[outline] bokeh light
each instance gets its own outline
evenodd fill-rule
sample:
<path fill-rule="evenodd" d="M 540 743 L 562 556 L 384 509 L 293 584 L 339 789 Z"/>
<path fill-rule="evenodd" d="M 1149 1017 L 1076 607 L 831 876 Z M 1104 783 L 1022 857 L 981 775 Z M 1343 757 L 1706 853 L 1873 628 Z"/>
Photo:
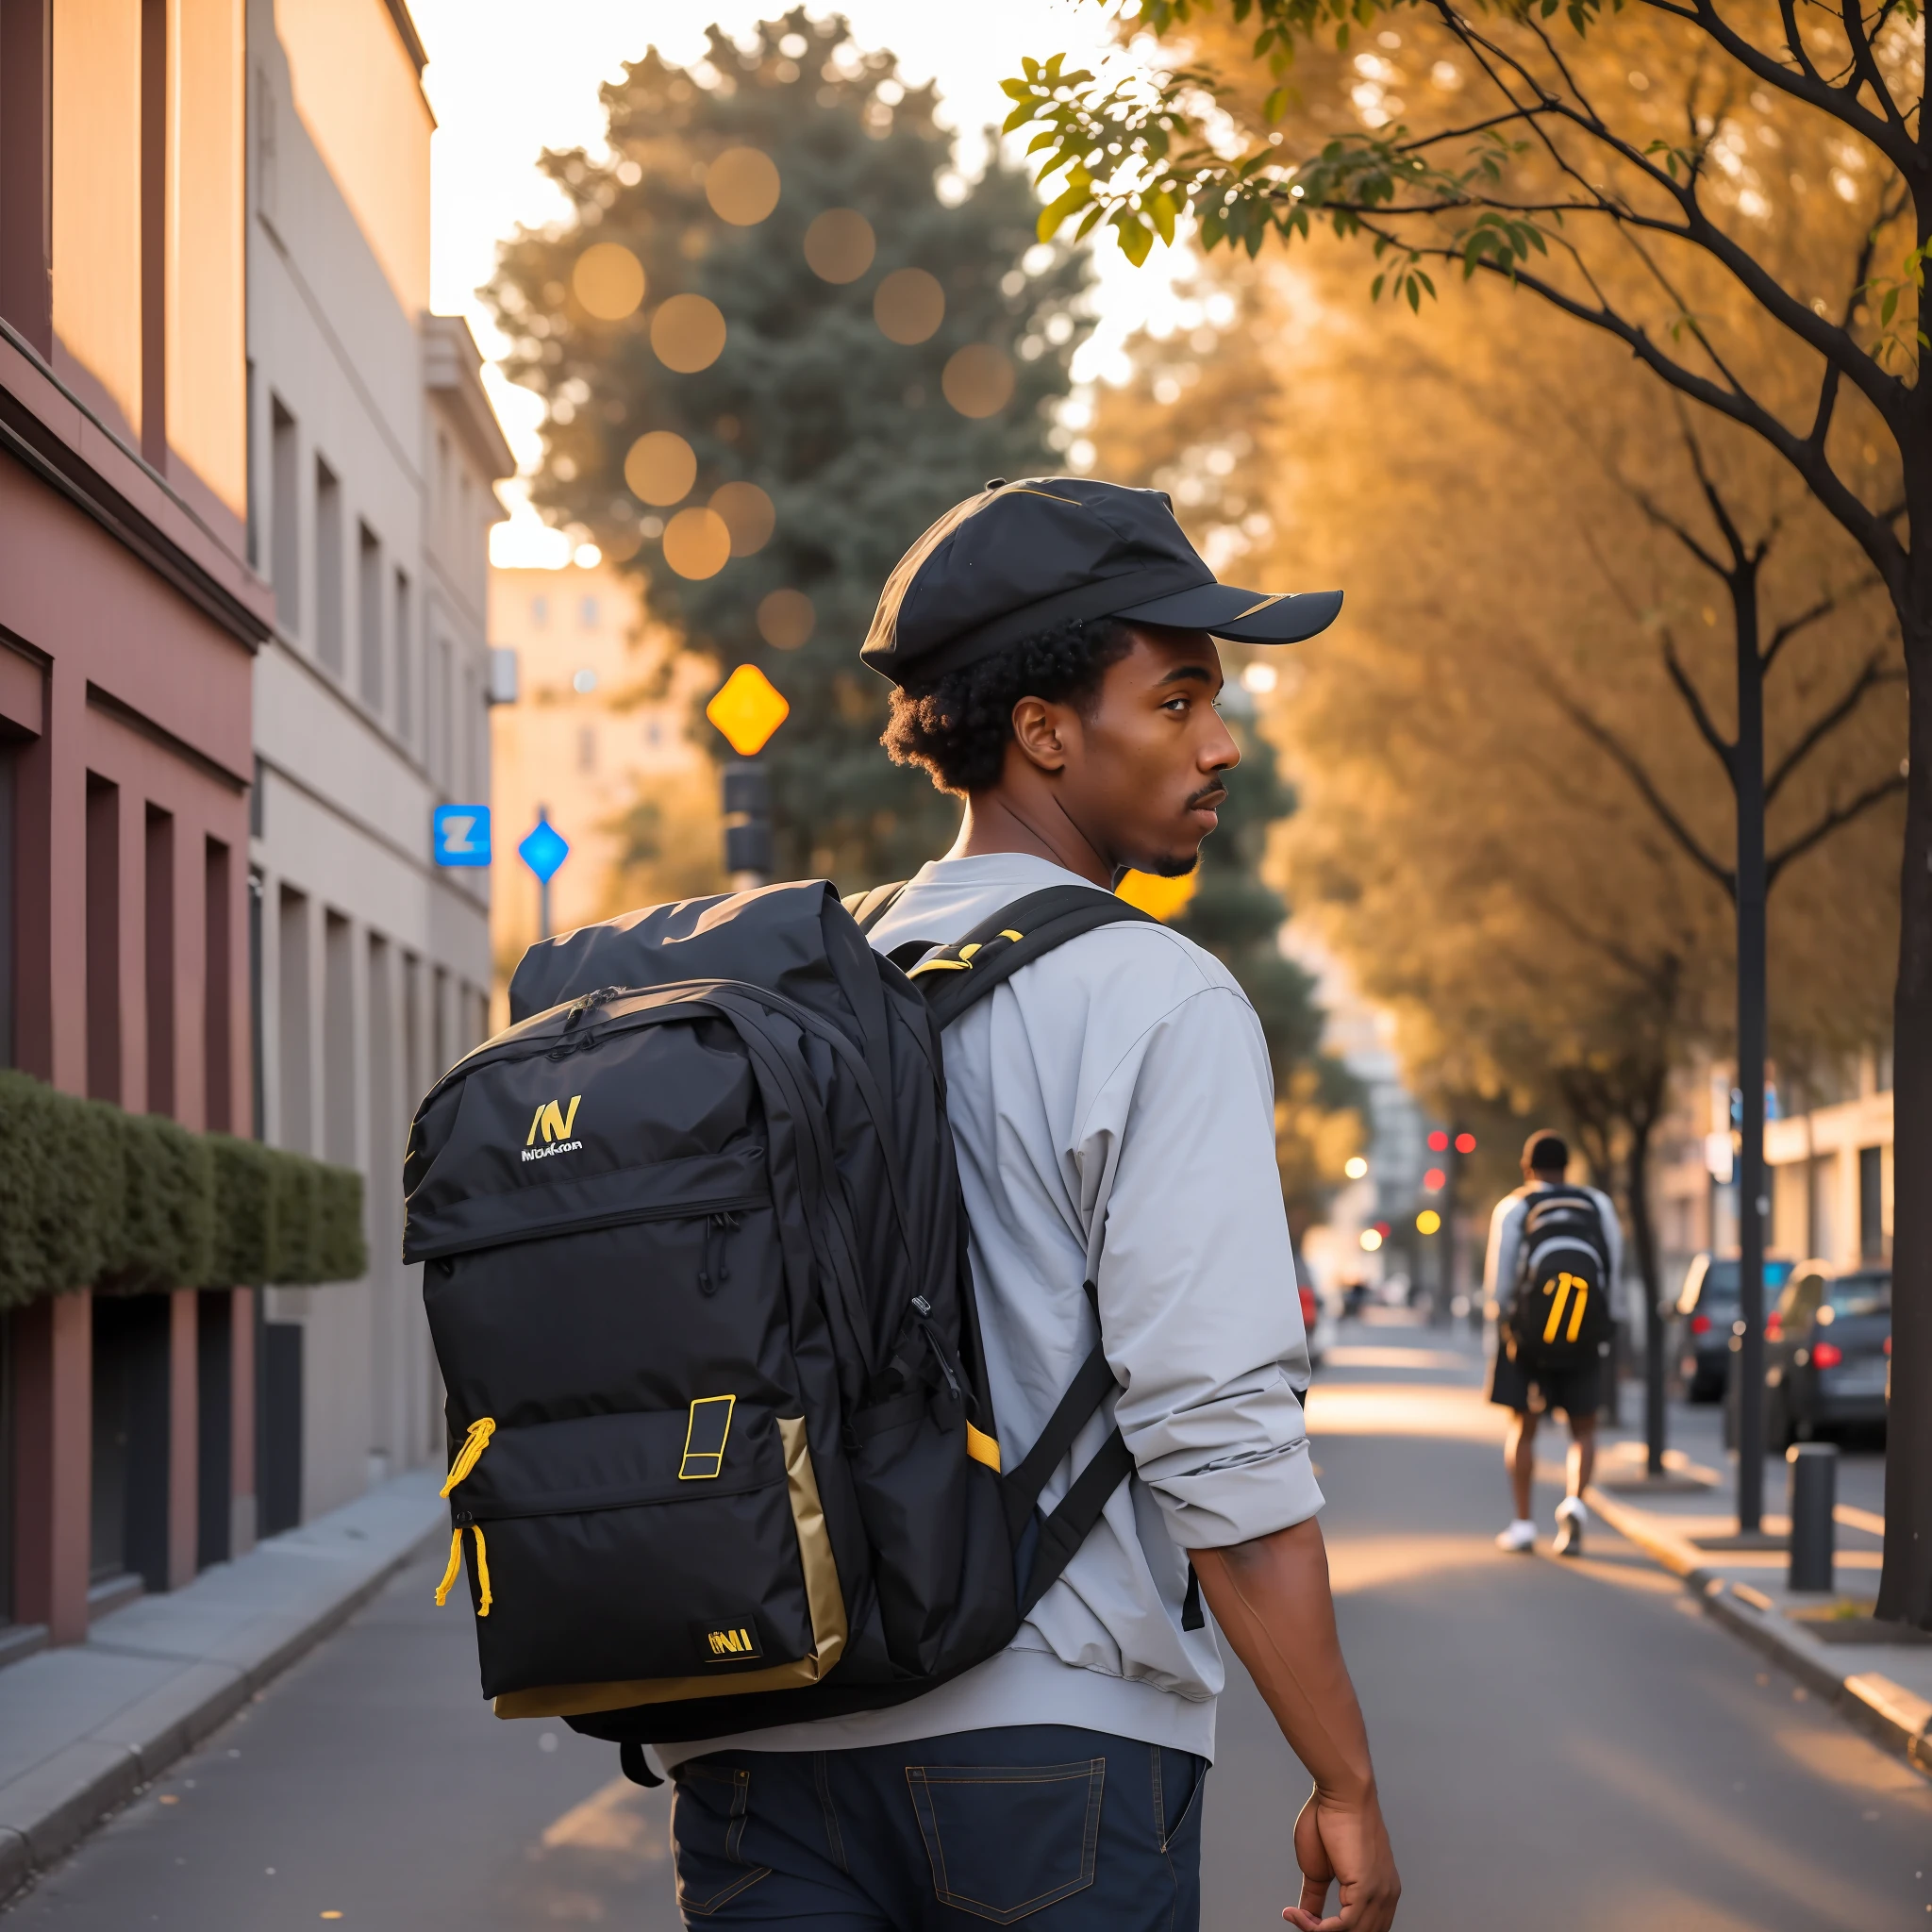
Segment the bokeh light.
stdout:
<path fill-rule="evenodd" d="M 675 373 L 695 373 L 710 366 L 723 351 L 726 334 L 724 318 L 716 305 L 704 296 L 688 293 L 671 296 L 660 306 L 651 321 L 650 344 L 661 362 Z"/>
<path fill-rule="evenodd" d="M 1363 1230 L 1359 1237 L 1359 1244 L 1363 1251 L 1371 1253 L 1377 1251 L 1383 1245 L 1383 1237 L 1377 1228 L 1370 1227 Z"/>
<path fill-rule="evenodd" d="M 722 152 L 706 172 L 704 186 L 710 207 L 721 219 L 733 225 L 747 226 L 762 222 L 774 208 L 780 191 L 779 172 L 767 155 L 751 147 L 735 147 Z"/>
<path fill-rule="evenodd" d="M 1466 1156 L 1475 1152 L 1477 1144 L 1475 1137 L 1468 1131 L 1457 1134 L 1454 1144 L 1458 1153 Z"/>
<path fill-rule="evenodd" d="M 776 519 L 771 497 L 758 485 L 747 481 L 731 481 L 721 486 L 710 497 L 710 508 L 724 520 L 730 536 L 731 556 L 741 557 L 756 554 L 771 539 Z"/>
<path fill-rule="evenodd" d="M 666 563 L 677 575 L 690 580 L 702 580 L 716 575 L 731 556 L 731 534 L 722 516 L 709 508 L 690 507 L 677 512 L 667 524 L 661 543 Z"/>
<path fill-rule="evenodd" d="M 1348 1178 L 1353 1180 L 1364 1178 L 1369 1171 L 1369 1163 L 1366 1158 L 1360 1155 L 1356 1155 L 1349 1158 L 1344 1164 L 1344 1173 Z"/>
<path fill-rule="evenodd" d="M 1446 1172 L 1439 1167 L 1431 1167 L 1424 1174 L 1423 1183 L 1424 1190 L 1431 1192 L 1441 1191 L 1446 1184 Z"/>
<path fill-rule="evenodd" d="M 772 591 L 761 600 L 757 608 L 756 619 L 760 637 L 774 648 L 788 650 L 799 648 L 809 640 L 815 628 L 816 615 L 811 600 L 802 591 L 788 588 Z"/>
<path fill-rule="evenodd" d="M 1424 1208 L 1417 1215 L 1415 1224 L 1419 1233 L 1427 1236 L 1437 1233 L 1442 1225 L 1441 1217 L 1438 1211 L 1432 1208 Z"/>
<path fill-rule="evenodd" d="M 625 483 L 644 503 L 661 507 L 677 503 L 690 493 L 696 477 L 696 457 L 687 440 L 671 431 L 653 431 L 638 438 L 631 445 L 624 463 Z"/>
<path fill-rule="evenodd" d="M 906 268 L 894 271 L 882 279 L 874 296 L 874 319 L 882 333 L 894 342 L 909 345 L 925 341 L 938 330 L 944 317 L 945 300 L 942 286 L 929 272 L 917 268 Z"/>
<path fill-rule="evenodd" d="M 1012 363 L 997 346 L 972 343 L 957 352 L 945 364 L 941 382 L 946 401 L 960 414 L 973 419 L 991 417 L 1003 408 L 1013 393 L 1015 380 Z"/>
<path fill-rule="evenodd" d="M 634 313 L 643 300 L 646 289 L 646 274 L 633 251 L 619 243 L 603 242 L 586 249 L 578 258 L 572 273 L 572 290 L 579 305 L 592 317 L 606 321 L 621 321 Z"/>
<path fill-rule="evenodd" d="M 875 238 L 871 225 L 863 215 L 852 208 L 832 208 L 820 213 L 808 226 L 804 239 L 804 252 L 808 265 L 822 279 L 838 285 L 857 280 L 871 267 L 875 252 Z"/>

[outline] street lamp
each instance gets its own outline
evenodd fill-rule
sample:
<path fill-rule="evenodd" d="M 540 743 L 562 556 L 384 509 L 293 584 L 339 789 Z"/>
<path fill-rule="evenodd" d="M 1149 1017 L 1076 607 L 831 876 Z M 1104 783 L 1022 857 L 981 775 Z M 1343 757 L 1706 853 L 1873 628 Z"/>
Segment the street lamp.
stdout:
<path fill-rule="evenodd" d="M 749 891 L 769 883 L 774 863 L 768 774 L 757 757 L 790 712 L 789 703 L 763 673 L 752 664 L 740 664 L 706 707 L 706 715 L 739 755 L 722 773 L 726 869 L 734 891 Z"/>

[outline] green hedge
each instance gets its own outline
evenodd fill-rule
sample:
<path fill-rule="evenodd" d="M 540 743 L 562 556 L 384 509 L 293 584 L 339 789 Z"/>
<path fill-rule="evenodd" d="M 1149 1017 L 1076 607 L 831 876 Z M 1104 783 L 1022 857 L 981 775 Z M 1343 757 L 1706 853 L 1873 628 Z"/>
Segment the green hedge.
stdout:
<path fill-rule="evenodd" d="M 356 1279 L 367 1270 L 358 1173 L 225 1135 L 192 1133 L 171 1121 L 63 1094 L 23 1074 L 0 1073 L 0 1307 L 84 1285 L 123 1292 L 205 1286 L 302 1285 Z"/>

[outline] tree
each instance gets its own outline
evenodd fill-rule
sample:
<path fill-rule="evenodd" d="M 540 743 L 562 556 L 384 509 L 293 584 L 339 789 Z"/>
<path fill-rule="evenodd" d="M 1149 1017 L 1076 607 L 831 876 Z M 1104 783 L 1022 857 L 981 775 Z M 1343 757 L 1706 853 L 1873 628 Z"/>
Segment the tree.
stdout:
<path fill-rule="evenodd" d="M 1508 284 L 1624 346 L 1655 380 L 1772 450 L 1871 562 L 1894 607 L 1908 678 L 1910 743 L 1894 1022 L 1896 1155 L 1901 1173 L 1924 1172 L 1932 1142 L 1932 575 L 1909 512 L 1932 504 L 1932 421 L 1919 376 L 1919 296 L 1932 237 L 1932 156 L 1920 117 L 1924 33 L 1918 7 L 1857 1 L 1732 18 L 1713 0 L 1644 0 L 1607 20 L 1596 0 L 1457 8 L 1447 0 L 1231 0 L 1233 18 L 1256 28 L 1252 58 L 1275 78 L 1263 111 L 1286 125 L 1266 140 L 1233 137 L 1208 114 L 1226 77 L 1207 70 L 1103 79 L 1029 61 L 1008 126 L 1041 122 L 1041 178 L 1065 177 L 1041 225 L 1110 220 L 1139 258 L 1191 208 L 1208 246 L 1306 239 L 1316 223 L 1371 242 L 1383 266 L 1375 284 L 1419 309 L 1439 268 Z M 1888 1449 L 1888 1525 L 1879 1614 L 1932 1627 L 1932 1196 L 1901 1190 L 1895 1225 L 1895 1391 Z M 1724 758 L 1736 783 L 1740 1064 L 1744 1113 L 1740 1186 L 1747 1204 L 1761 1187 L 1765 858 L 1758 812 L 1765 777 L 1757 724 L 1767 655 L 1745 603 L 1734 601 L 1738 725 Z M 1307 115 L 1290 70 L 1378 25 L 1375 46 L 1354 55 L 1353 117 L 1339 123 L 1333 94 Z M 1758 1401 L 1760 1215 L 1743 1214 L 1746 1404 Z M 1149 0 L 1141 18 L 1158 33 L 1179 33 L 1212 11 L 1211 0 Z M 1755 1526 L 1760 1474 L 1746 1408 L 1739 1510 Z M 1841 231 L 1844 208 L 1857 217 L 1828 265 L 1815 244 Z"/>
<path fill-rule="evenodd" d="M 1225 776 L 1228 791 L 1216 833 L 1203 845 L 1193 892 L 1173 924 L 1227 965 L 1255 1007 L 1268 1043 L 1276 1096 L 1277 1160 L 1292 1232 L 1298 1242 L 1324 1210 L 1362 1137 L 1360 1086 L 1341 1060 L 1322 1049 L 1325 1022 L 1311 974 L 1279 949 L 1288 903 L 1266 876 L 1273 836 L 1298 808 L 1294 791 L 1280 775 L 1276 747 L 1259 725 L 1255 700 L 1239 680 L 1250 661 L 1273 666 L 1274 651 L 1223 645 L 1230 675 L 1222 704 L 1242 757 Z M 1167 490 L 1196 544 L 1225 558 L 1251 507 L 1237 463 L 1256 449 L 1252 429 L 1272 391 L 1252 361 L 1253 337 L 1243 333 L 1224 338 L 1213 323 L 1235 318 L 1236 298 L 1218 290 L 1186 306 L 1175 344 L 1142 334 L 1128 344 L 1133 377 L 1119 389 L 1101 391 L 1090 420 L 1094 469 L 1113 481 Z"/>
<path fill-rule="evenodd" d="M 933 90 L 904 88 L 890 52 L 860 52 L 843 22 L 793 9 L 741 47 L 713 26 L 706 60 L 683 71 L 652 50 L 604 89 L 609 151 L 548 153 L 541 164 L 571 201 L 567 220 L 506 242 L 487 296 L 512 343 L 506 373 L 545 397 L 544 464 L 532 494 L 543 513 L 591 537 L 640 576 L 648 608 L 721 669 L 756 662 L 788 698 L 791 713 L 767 751 L 781 872 L 835 875 L 849 889 L 907 873 L 950 841 L 956 806 L 877 751 L 888 688 L 857 660 L 885 575 L 925 525 L 989 477 L 1053 468 L 1051 414 L 1081 332 L 1082 258 L 1037 245 L 1025 178 L 996 164 L 970 191 L 955 175 Z"/>

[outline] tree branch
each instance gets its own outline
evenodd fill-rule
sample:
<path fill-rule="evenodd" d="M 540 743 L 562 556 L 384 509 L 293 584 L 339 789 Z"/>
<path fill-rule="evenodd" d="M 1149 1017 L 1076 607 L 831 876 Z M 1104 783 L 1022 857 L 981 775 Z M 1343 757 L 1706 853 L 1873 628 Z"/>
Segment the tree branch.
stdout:
<path fill-rule="evenodd" d="M 1888 797 L 1907 789 L 1906 774 L 1894 773 L 1868 787 L 1842 807 L 1834 807 L 1809 829 L 1768 857 L 1766 868 L 1767 891 L 1787 866 L 1833 833 Z"/>
<path fill-rule="evenodd" d="M 1727 895 L 1735 896 L 1735 874 L 1710 855 L 1660 792 L 1641 763 L 1605 724 L 1574 700 L 1545 673 L 1541 679 L 1547 695 L 1579 730 L 1609 757 L 1625 774 L 1664 828 L 1686 855 L 1724 889 Z"/>
<path fill-rule="evenodd" d="M 1736 783 L 1736 744 L 1722 736 L 1710 716 L 1701 693 L 1676 653 L 1674 638 L 1668 630 L 1663 635 L 1662 656 L 1668 675 L 1690 711 L 1700 735 L 1717 758 L 1732 783 Z"/>
<path fill-rule="evenodd" d="M 1884 670 L 1882 654 L 1874 650 L 1838 701 L 1818 716 L 1768 774 L 1765 785 L 1765 801 L 1768 808 L 1786 781 L 1810 753 L 1855 712 L 1867 693 L 1887 683 L 1903 681 L 1903 673 Z"/>

